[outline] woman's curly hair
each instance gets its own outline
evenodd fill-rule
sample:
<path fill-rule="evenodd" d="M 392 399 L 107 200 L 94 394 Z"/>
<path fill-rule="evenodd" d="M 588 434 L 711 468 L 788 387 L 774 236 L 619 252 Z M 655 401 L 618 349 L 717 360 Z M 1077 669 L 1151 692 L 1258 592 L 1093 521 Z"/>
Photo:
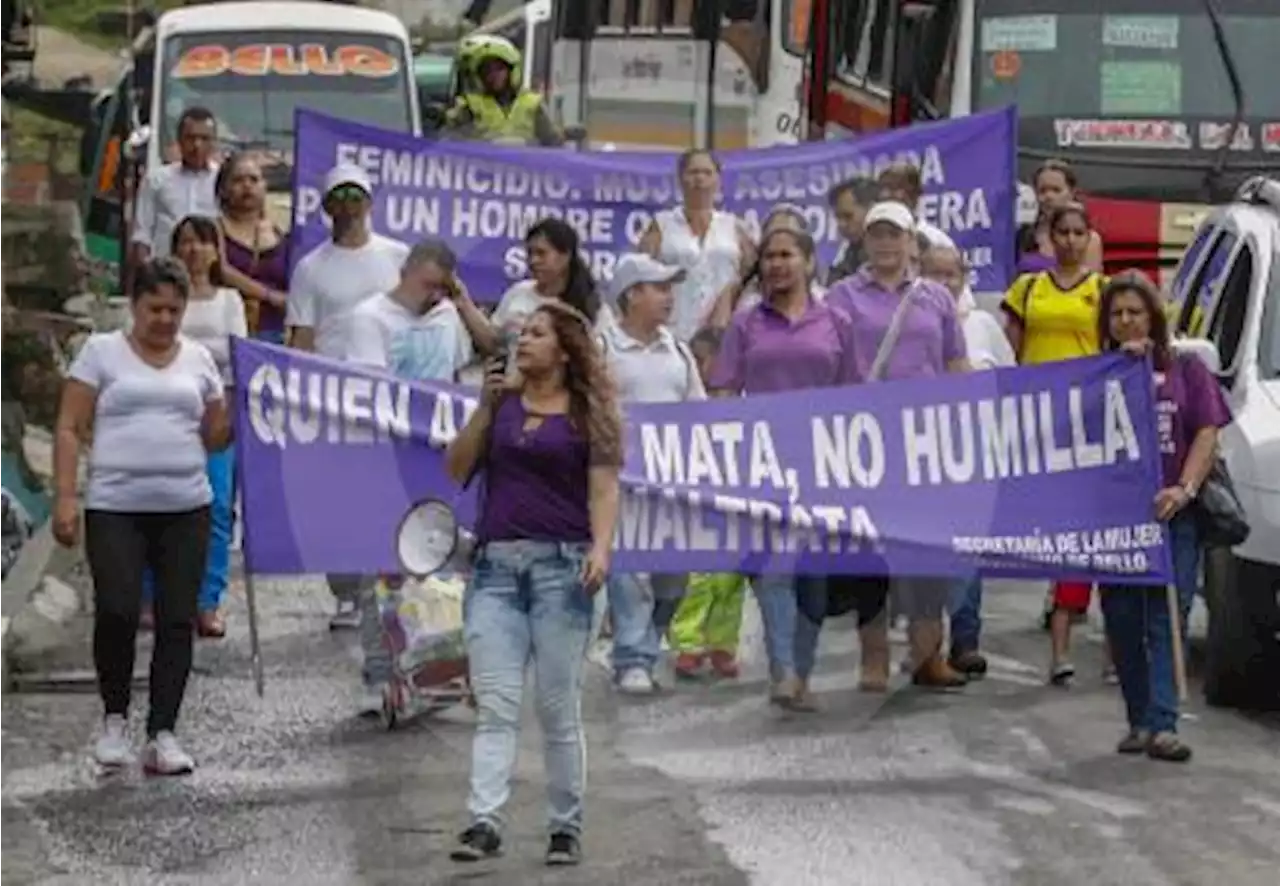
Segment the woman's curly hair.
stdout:
<path fill-rule="evenodd" d="M 570 420 L 587 437 L 592 465 L 622 466 L 624 457 L 622 423 L 616 388 L 594 330 L 584 314 L 561 302 L 544 303 L 536 310 L 548 316 L 560 346 L 568 358 L 564 382 L 570 396 Z"/>

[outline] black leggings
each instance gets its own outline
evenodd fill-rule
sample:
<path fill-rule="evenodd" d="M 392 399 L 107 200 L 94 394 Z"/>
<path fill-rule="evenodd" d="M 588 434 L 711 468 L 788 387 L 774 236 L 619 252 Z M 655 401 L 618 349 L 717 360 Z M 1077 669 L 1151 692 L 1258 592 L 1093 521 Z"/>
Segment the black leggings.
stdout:
<path fill-rule="evenodd" d="M 148 738 L 175 727 L 192 663 L 193 623 L 197 613 L 197 595 L 206 566 L 210 521 L 209 507 L 183 512 L 143 513 L 88 510 L 85 514 L 85 550 L 94 585 L 95 612 L 94 633 L 94 660 L 106 714 L 128 715 L 145 569 L 149 567 L 155 578 L 155 640 L 149 678 L 150 708 L 147 725 Z"/>

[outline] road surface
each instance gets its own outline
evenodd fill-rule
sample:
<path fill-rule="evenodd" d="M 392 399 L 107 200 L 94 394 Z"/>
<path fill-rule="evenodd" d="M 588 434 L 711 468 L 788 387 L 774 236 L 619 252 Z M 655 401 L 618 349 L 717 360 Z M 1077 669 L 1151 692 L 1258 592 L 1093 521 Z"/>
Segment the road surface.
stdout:
<path fill-rule="evenodd" d="M 390 734 L 351 716 L 356 668 L 352 637 L 329 635 L 324 584 L 301 579 L 260 581 L 268 681 L 264 701 L 253 694 L 239 585 L 230 606 L 233 634 L 222 643 L 201 643 L 181 727 L 201 766 L 189 780 L 99 779 L 86 759 L 98 704 L 91 695 L 5 695 L 3 702 L 3 864 L 6 884 L 107 886 L 111 884 L 387 884 L 505 884 L 849 886 L 1081 886 L 1270 886 L 1280 863 L 1280 730 L 1194 703 L 1185 730 L 1198 755 L 1187 768 L 1116 757 L 1110 750 L 1120 733 L 1119 698 L 1095 679 L 1099 657 L 1096 637 L 1082 644 L 1080 688 L 1066 692 L 1041 685 L 1045 637 L 1031 626 L 1041 595 L 1024 587 L 992 592 L 988 606 L 993 676 L 964 695 L 939 697 L 901 688 L 879 702 L 854 695 L 855 642 L 848 626 L 837 622 L 825 640 L 818 688 L 826 711 L 803 719 L 785 719 L 765 709 L 757 619 L 748 617 L 748 670 L 738 687 L 682 687 L 650 701 L 620 701 L 608 691 L 603 670 L 592 667 L 587 705 L 591 774 L 585 866 L 552 874 L 541 867 L 541 778 L 535 725 L 527 729 L 506 857 L 478 868 L 460 869 L 446 858 L 461 816 L 471 716 L 464 710 Z"/>

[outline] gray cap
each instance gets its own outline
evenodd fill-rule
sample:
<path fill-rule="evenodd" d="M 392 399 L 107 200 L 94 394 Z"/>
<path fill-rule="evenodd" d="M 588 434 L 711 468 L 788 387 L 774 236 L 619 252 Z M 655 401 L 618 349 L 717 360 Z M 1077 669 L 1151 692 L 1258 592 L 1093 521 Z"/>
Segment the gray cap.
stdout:
<path fill-rule="evenodd" d="M 662 263 L 644 253 L 631 253 L 622 257 L 617 264 L 612 277 L 605 288 L 605 294 L 608 301 L 615 304 L 634 286 L 644 283 L 675 283 L 683 279 L 686 273 L 683 268 Z"/>

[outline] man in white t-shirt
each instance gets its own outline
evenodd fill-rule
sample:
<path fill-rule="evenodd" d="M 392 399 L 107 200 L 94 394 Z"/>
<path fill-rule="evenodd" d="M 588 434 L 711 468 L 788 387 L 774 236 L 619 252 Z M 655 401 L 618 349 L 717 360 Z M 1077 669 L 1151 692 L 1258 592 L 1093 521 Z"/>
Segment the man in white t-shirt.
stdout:
<path fill-rule="evenodd" d="M 668 328 L 675 304 L 674 286 L 685 276 L 682 268 L 661 263 L 645 254 L 630 254 L 620 260 L 604 293 L 617 310 L 618 322 L 600 330 L 602 346 L 624 402 L 664 403 L 706 399 L 706 392 L 693 354 Z M 665 634 L 688 582 L 684 574 L 614 574 L 608 584 L 608 601 L 614 623 L 613 668 L 618 690 L 636 695 L 654 691 L 653 671 L 659 660 L 661 637 Z"/>
<path fill-rule="evenodd" d="M 370 297 L 355 308 L 351 316 L 347 358 L 352 362 L 385 368 L 399 376 L 416 380 L 454 381 L 459 371 L 471 362 L 476 349 L 453 298 L 458 293 L 452 281 L 455 257 L 442 241 L 425 241 L 409 251 L 398 284 L 388 292 Z"/>
<path fill-rule="evenodd" d="M 357 305 L 373 295 L 389 291 L 397 285 L 408 250 L 404 245 L 372 232 L 370 222 L 373 188 L 369 177 L 359 166 L 339 163 L 325 177 L 322 205 L 332 224 L 332 237 L 302 258 L 292 273 L 285 320 L 291 331 L 290 345 L 336 359 L 348 358 L 350 317 Z M 336 600 L 336 611 L 330 622 L 330 629 L 362 629 L 362 644 L 365 649 L 364 681 L 367 694 L 361 708 L 377 711 L 381 706 L 381 686 L 390 679 L 390 663 L 377 632 L 377 623 L 361 617 L 362 604 L 377 606 L 373 598 L 374 578 L 334 573 L 326 577 Z"/>
<path fill-rule="evenodd" d="M 408 250 L 403 244 L 374 233 L 370 224 L 373 190 L 369 177 L 360 167 L 350 164 L 338 164 L 326 176 L 322 205 L 332 224 L 332 237 L 302 258 L 293 271 L 287 305 L 287 323 L 292 329 L 291 345 L 329 357 L 344 359 L 347 353 L 350 314 L 360 302 L 372 295 L 389 291 L 397 284 Z"/>

